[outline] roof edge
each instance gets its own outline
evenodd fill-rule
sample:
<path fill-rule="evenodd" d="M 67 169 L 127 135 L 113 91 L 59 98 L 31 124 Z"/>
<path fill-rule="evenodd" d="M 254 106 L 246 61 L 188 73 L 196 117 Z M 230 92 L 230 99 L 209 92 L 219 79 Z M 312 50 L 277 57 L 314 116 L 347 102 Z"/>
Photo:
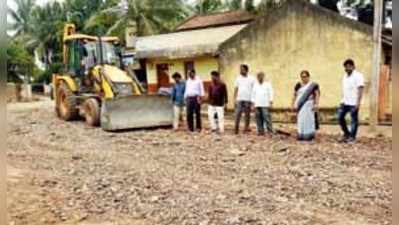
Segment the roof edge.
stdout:
<path fill-rule="evenodd" d="M 223 27 L 239 25 L 247 24 L 255 20 L 255 18 L 251 19 L 245 20 L 238 22 L 232 22 L 223 24 L 219 24 L 204 26 L 199 26 L 195 28 L 190 28 L 178 30 L 176 30 L 173 32 L 171 33 L 183 32 L 197 30 L 205 29 L 210 28 L 214 28 Z"/>
<path fill-rule="evenodd" d="M 204 26 L 192 29 L 186 29 L 178 30 L 179 27 L 188 22 L 198 17 L 211 16 L 223 14 L 226 14 L 236 12 L 248 12 L 248 13 L 253 15 L 255 17 L 247 21 L 255 20 L 257 17 L 256 15 L 252 13 L 242 9 L 238 9 L 240 10 L 231 10 L 215 12 L 210 13 L 202 15 L 200 14 L 196 14 L 186 19 L 177 25 L 175 26 L 174 31 L 175 32 L 190 30 L 198 29 L 202 29 L 208 27 L 213 27 L 211 26 Z M 221 25 L 214 25 L 217 26 L 225 26 L 225 24 Z"/>

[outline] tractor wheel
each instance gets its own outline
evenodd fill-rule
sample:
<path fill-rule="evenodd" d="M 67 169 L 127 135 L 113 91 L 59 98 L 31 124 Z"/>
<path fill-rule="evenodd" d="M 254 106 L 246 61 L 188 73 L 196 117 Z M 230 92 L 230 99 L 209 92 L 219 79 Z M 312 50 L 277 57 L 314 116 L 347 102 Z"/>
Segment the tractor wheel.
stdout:
<path fill-rule="evenodd" d="M 74 94 L 68 86 L 63 81 L 59 86 L 57 92 L 56 107 L 57 115 L 62 119 L 66 121 L 70 121 L 75 119 L 79 116 L 78 115 L 77 101 Z"/>
<path fill-rule="evenodd" d="M 86 123 L 91 126 L 96 127 L 100 125 L 100 105 L 97 99 L 93 98 L 90 98 L 85 101 L 83 106 L 85 119 L 86 119 Z"/>

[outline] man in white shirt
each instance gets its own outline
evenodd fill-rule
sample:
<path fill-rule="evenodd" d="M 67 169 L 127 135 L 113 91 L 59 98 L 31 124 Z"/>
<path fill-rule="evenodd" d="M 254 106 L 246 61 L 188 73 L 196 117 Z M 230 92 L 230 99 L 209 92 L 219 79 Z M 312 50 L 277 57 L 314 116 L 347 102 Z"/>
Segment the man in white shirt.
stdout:
<path fill-rule="evenodd" d="M 187 116 L 187 120 L 188 128 L 190 132 L 194 132 L 196 130 L 200 133 L 202 129 L 201 112 L 202 97 L 203 98 L 205 94 L 202 80 L 196 75 L 195 70 L 189 71 L 189 78 L 186 82 L 186 86 L 184 96 L 186 100 Z M 194 116 L 196 122 L 194 125 Z"/>
<path fill-rule="evenodd" d="M 355 142 L 356 140 L 359 124 L 359 112 L 362 100 L 364 88 L 364 76 L 359 72 L 355 70 L 355 62 L 351 59 L 347 59 L 344 63 L 346 73 L 344 76 L 342 86 L 343 84 L 343 98 L 341 102 L 341 105 L 338 111 L 339 122 L 344 135 L 340 142 Z M 351 128 L 349 131 L 346 121 L 346 117 L 349 112 L 352 120 L 351 124 Z"/>
<path fill-rule="evenodd" d="M 245 127 L 244 131 L 249 133 L 250 129 L 250 121 L 251 105 L 252 91 L 255 81 L 255 80 L 252 76 L 248 75 L 249 69 L 248 65 L 240 65 L 240 75 L 237 79 L 235 83 L 234 97 L 235 101 L 235 134 L 239 133 L 240 122 L 242 113 L 245 113 Z"/>
<path fill-rule="evenodd" d="M 257 73 L 257 81 L 253 87 L 252 96 L 252 104 L 255 109 L 255 113 L 257 126 L 258 135 L 261 136 L 265 135 L 265 127 L 269 133 L 272 134 L 274 133 L 273 129 L 271 116 L 270 109 L 273 104 L 273 99 L 274 95 L 272 86 L 270 82 L 265 81 L 265 76 L 264 72 Z"/>

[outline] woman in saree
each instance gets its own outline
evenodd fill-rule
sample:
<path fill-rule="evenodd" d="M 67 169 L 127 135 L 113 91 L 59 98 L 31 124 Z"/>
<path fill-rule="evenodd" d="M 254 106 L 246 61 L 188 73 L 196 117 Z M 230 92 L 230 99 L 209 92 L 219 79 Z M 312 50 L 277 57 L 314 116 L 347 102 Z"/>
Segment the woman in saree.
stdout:
<path fill-rule="evenodd" d="M 319 86 L 317 83 L 310 81 L 310 73 L 307 71 L 303 71 L 300 73 L 301 81 L 295 87 L 295 91 L 293 101 L 293 109 L 297 112 L 298 140 L 303 141 L 310 141 L 314 140 L 317 131 L 319 127 L 318 118 L 317 114 L 320 95 L 320 91 Z"/>

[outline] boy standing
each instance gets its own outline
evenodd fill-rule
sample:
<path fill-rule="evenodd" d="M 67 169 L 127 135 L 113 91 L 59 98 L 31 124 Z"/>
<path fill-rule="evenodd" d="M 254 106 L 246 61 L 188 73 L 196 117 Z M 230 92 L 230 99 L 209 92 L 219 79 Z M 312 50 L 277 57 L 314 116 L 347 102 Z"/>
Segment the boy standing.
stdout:
<path fill-rule="evenodd" d="M 182 77 L 180 73 L 174 73 L 172 77 L 175 81 L 175 85 L 173 87 L 171 96 L 174 107 L 174 114 L 173 127 L 175 131 L 177 131 L 179 127 L 179 123 L 182 119 L 185 103 L 184 99 L 185 87 L 186 86 L 184 81 L 182 81 Z"/>
<path fill-rule="evenodd" d="M 274 95 L 272 86 L 270 82 L 265 81 L 265 76 L 264 72 L 257 73 L 257 81 L 253 87 L 252 96 L 252 103 L 255 110 L 257 127 L 258 135 L 261 136 L 265 135 L 265 127 L 269 133 L 272 134 L 274 133 L 273 129 L 271 116 L 270 109 L 273 104 L 273 95 Z"/>
<path fill-rule="evenodd" d="M 208 115 L 212 132 L 217 132 L 224 133 L 224 108 L 228 101 L 228 97 L 226 85 L 221 81 L 219 72 L 215 71 L 211 71 L 211 78 L 212 82 L 209 87 L 209 96 Z M 216 122 L 215 115 L 217 115 L 217 120 Z"/>

